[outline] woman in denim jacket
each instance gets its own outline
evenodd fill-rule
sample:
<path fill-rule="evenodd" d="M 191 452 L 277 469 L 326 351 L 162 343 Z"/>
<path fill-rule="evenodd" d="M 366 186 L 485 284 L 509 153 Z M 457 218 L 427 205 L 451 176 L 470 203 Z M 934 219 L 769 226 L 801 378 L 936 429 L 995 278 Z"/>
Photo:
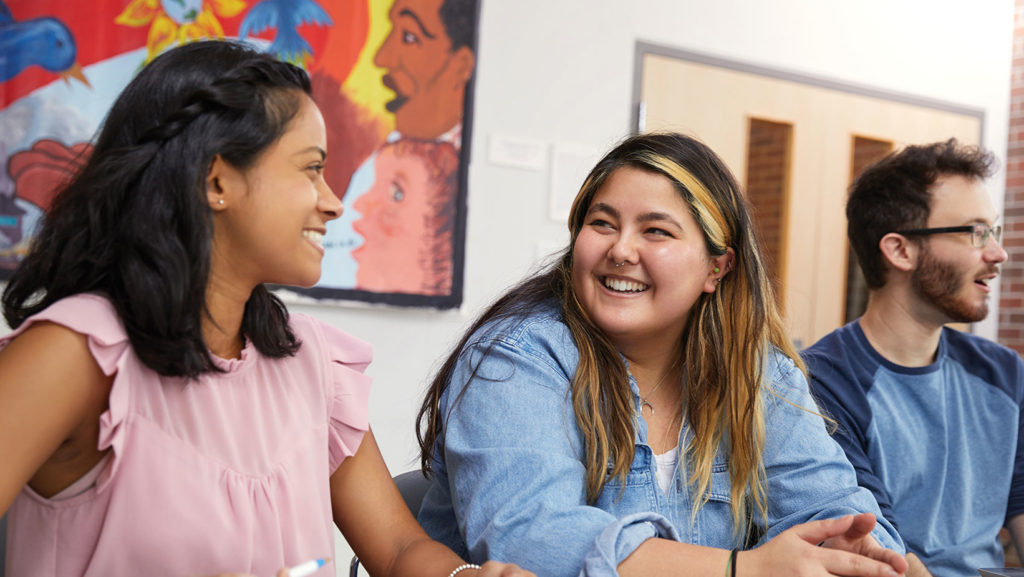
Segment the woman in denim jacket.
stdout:
<path fill-rule="evenodd" d="M 802 363 L 787 339 L 741 190 L 722 161 L 702 143 L 674 133 L 630 137 L 605 156 L 590 173 L 570 212 L 571 245 L 552 266 L 506 293 L 472 326 L 438 373 L 419 413 L 422 465 L 434 478 L 418 518 L 430 535 L 477 560 L 492 558 L 518 564 L 541 575 L 895 575 L 906 571 L 902 540 L 880 514 L 871 494 L 857 486 L 855 475 L 809 396 Z"/>

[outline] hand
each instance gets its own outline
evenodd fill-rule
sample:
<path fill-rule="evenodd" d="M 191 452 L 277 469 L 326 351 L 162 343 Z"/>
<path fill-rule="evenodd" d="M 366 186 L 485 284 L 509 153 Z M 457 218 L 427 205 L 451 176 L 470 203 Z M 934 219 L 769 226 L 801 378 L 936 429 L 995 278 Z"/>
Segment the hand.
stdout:
<path fill-rule="evenodd" d="M 874 515 L 862 514 L 833 519 L 807 522 L 793 527 L 781 533 L 763 546 L 753 550 L 740 552 L 737 557 L 737 575 L 759 574 L 772 577 L 836 575 L 850 577 L 893 577 L 904 574 L 908 565 L 901 555 L 881 547 L 869 534 L 874 525 Z"/>
<path fill-rule="evenodd" d="M 905 558 L 908 565 L 907 574 L 906 572 L 907 577 L 932 577 L 931 574 L 918 556 L 911 552 L 908 552 Z"/>
<path fill-rule="evenodd" d="M 503 563 L 496 561 L 488 561 L 482 565 L 480 569 L 474 573 L 474 577 L 536 577 L 534 573 L 525 570 L 513 564 Z"/>
<path fill-rule="evenodd" d="M 880 545 L 870 534 L 875 524 L 875 516 L 869 512 L 853 516 L 848 516 L 851 520 L 849 527 L 844 533 L 825 540 L 822 544 L 825 547 L 856 553 L 887 564 L 897 573 L 905 573 L 908 568 L 907 560 L 897 553 Z"/>

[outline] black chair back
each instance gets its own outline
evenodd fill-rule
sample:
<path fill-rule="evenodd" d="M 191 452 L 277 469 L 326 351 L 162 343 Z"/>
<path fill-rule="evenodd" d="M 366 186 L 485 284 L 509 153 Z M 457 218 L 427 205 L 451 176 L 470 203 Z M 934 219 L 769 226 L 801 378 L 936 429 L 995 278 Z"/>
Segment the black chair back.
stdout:
<path fill-rule="evenodd" d="M 5 572 L 5 563 L 6 541 L 6 528 L 7 522 L 6 515 L 0 516 L 0 577 L 3 577 Z"/>

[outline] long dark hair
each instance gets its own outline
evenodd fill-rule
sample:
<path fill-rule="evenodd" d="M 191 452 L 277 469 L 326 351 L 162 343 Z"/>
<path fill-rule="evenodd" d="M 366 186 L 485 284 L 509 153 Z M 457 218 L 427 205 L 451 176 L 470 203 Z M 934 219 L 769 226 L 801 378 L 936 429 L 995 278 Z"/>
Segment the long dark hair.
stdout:
<path fill-rule="evenodd" d="M 216 155 L 242 170 L 250 166 L 281 136 L 301 105 L 301 95 L 310 93 L 310 81 L 303 70 L 235 42 L 207 41 L 188 44 L 168 51 L 147 65 L 118 97 L 107 117 L 86 166 L 55 199 L 24 261 L 14 273 L 3 295 L 3 313 L 12 328 L 60 299 L 83 292 L 100 292 L 110 299 L 121 318 L 136 353 L 147 366 L 162 375 L 192 377 L 216 369 L 201 332 L 210 267 L 212 216 L 205 195 L 205 178 Z M 254 289 L 245 307 L 241 330 L 266 357 L 293 355 L 300 345 L 288 325 L 288 314 L 282 303 L 262 285 Z"/>
<path fill-rule="evenodd" d="M 693 305 L 680 345 L 684 375 L 683 391 L 686 419 L 692 432 L 684 450 L 691 488 L 699 508 L 705 501 L 711 478 L 712 463 L 722 444 L 728 450 L 734 527 L 741 533 L 751 521 L 751 508 L 766 514 L 765 480 L 761 454 L 765 437 L 764 412 L 760 402 L 763 375 L 762 361 L 773 347 L 803 366 L 785 331 L 759 250 L 747 203 L 727 166 L 709 147 L 694 139 L 680 134 L 645 134 L 626 139 L 603 158 L 590 173 L 573 203 L 569 219 L 570 243 L 556 263 L 507 292 L 475 322 L 443 364 L 430 387 L 419 411 L 417 432 L 421 453 L 421 467 L 429 473 L 433 459 L 443 459 L 443 421 L 440 402 L 462 353 L 474 333 L 496 319 L 528 315 L 544 302 L 556 302 L 581 357 L 571 384 L 574 413 L 584 438 L 587 500 L 595 503 L 610 475 L 625 478 L 634 456 L 635 441 L 634 404 L 625 367 L 617 349 L 581 306 L 574 292 L 572 280 L 573 248 L 594 197 L 614 171 L 628 166 L 664 176 L 676 187 L 703 232 L 707 249 L 712 258 L 733 249 L 737 263 L 713 293 L 703 293 Z"/>

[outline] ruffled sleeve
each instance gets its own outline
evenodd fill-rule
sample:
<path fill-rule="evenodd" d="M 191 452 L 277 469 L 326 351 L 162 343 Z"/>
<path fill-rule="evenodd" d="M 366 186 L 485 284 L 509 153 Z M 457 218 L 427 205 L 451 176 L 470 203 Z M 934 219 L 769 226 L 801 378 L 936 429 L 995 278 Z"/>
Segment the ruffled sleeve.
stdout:
<path fill-rule="evenodd" d="M 105 376 L 115 376 L 110 391 L 108 409 L 101 414 L 98 441 L 98 450 L 113 448 L 114 455 L 111 465 L 100 477 L 97 482 L 98 489 L 102 491 L 116 471 L 124 440 L 123 424 L 129 411 L 130 390 L 120 371 L 130 350 L 130 342 L 117 313 L 112 304 L 107 299 L 95 294 L 79 294 L 56 302 L 37 314 L 29 318 L 14 331 L 0 339 L 0 349 L 34 324 L 41 322 L 52 322 L 66 327 L 87 337 L 90 352 Z"/>
<path fill-rule="evenodd" d="M 328 391 L 330 472 L 334 472 L 344 459 L 355 453 L 369 427 L 368 416 L 370 387 L 372 379 L 364 373 L 372 358 L 372 345 L 320 321 L 318 325 L 325 341 L 329 363 L 328 376 Z"/>

